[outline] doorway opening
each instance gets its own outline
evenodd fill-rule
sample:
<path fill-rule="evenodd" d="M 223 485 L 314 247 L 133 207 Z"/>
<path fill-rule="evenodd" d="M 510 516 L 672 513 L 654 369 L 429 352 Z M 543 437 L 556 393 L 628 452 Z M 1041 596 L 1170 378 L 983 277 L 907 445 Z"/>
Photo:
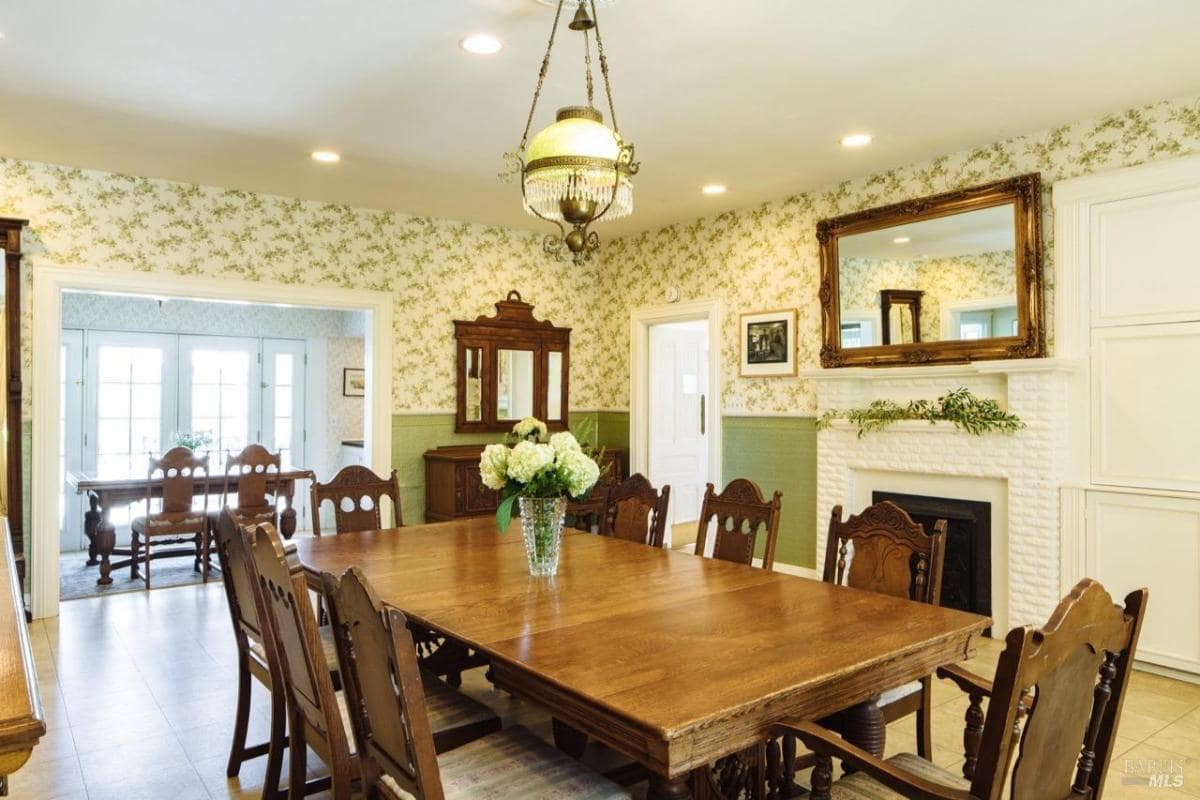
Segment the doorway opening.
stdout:
<path fill-rule="evenodd" d="M 720 377 L 717 356 L 719 349 L 719 307 L 713 301 L 635 310 L 633 317 L 633 394 L 630 417 L 632 470 L 643 474 L 657 487 L 670 485 L 671 495 L 666 540 L 668 547 L 679 548 L 694 544 L 706 483 L 720 484 Z"/>
<path fill-rule="evenodd" d="M 145 495 L 118 494 L 86 488 L 97 483 L 146 480 L 150 460 L 181 444 L 208 458 L 207 497 L 196 498 L 197 511 L 220 506 L 226 459 L 254 442 L 280 455 L 282 472 L 308 471 L 326 480 L 344 465 L 363 462 L 365 412 L 363 393 L 345 390 L 344 374 L 364 369 L 367 311 L 242 302 L 227 302 L 106 292 L 63 291 L 60 349 L 60 489 L 59 502 L 60 600 L 143 588 L 130 548 L 132 518 L 146 513 Z M 103 498 L 114 507 L 101 509 L 116 533 L 111 584 L 98 585 L 95 509 L 89 514 L 89 502 Z M 184 546 L 161 552 L 171 557 L 156 567 L 156 587 L 198 582 L 202 578 Z M 289 484 L 298 533 L 312 529 L 306 479 Z"/>

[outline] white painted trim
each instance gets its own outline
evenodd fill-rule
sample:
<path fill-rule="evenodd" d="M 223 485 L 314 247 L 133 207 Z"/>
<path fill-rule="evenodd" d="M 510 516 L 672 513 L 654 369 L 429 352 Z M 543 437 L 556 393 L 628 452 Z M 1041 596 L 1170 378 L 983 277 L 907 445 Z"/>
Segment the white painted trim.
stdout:
<path fill-rule="evenodd" d="M 1200 179 L 1200 155 L 1190 155 L 1177 158 L 1150 162 L 1140 165 L 1098 172 L 1076 178 L 1056 182 L 1053 186 L 1053 201 L 1056 217 L 1060 208 L 1076 205 L 1089 205 L 1154 193 L 1167 192 L 1194 186 Z M 1062 266 L 1056 259 L 1056 269 Z"/>
<path fill-rule="evenodd" d="M 721 304 L 719 300 L 713 299 L 648 307 L 636 308 L 631 311 L 631 325 L 630 472 L 648 474 L 649 434 L 649 333 L 651 325 L 694 320 L 707 320 L 709 339 L 709 400 L 706 410 L 707 428 L 709 432 L 708 463 L 708 479 L 717 486 L 723 486 L 721 478 L 722 450 L 722 422 L 721 405 L 722 389 L 721 353 L 722 347 Z"/>
<path fill-rule="evenodd" d="M 808 413 L 763 411 L 731 411 L 726 411 L 722 416 L 724 419 L 737 418 L 767 418 L 790 419 L 814 419 L 817 415 L 815 410 Z"/>
<path fill-rule="evenodd" d="M 1077 372 L 1081 366 L 1077 361 L 1063 358 L 1039 358 L 1035 359 L 1023 359 L 978 361 L 965 364 L 918 366 L 822 368 L 801 370 L 800 377 L 816 381 L 843 381 L 848 379 L 867 380 L 895 380 L 901 378 L 965 378 L 996 374 L 1050 372 Z"/>
<path fill-rule="evenodd" d="M 32 486 L 30 531 L 57 531 L 57 460 L 59 385 L 59 355 L 63 290 L 101 291 L 368 311 L 373 321 L 365 336 L 365 358 L 371 410 L 364 420 L 364 437 L 369 448 L 369 460 L 373 470 L 385 474 L 391 469 L 392 349 L 393 298 L 389 293 L 318 286 L 287 285 L 234 279 L 74 267 L 40 267 L 33 274 L 32 394 L 34 405 L 31 457 Z M 31 607 L 35 618 L 56 616 L 59 602 L 59 568 L 58 535 L 32 535 Z M 43 453 L 55 454 L 52 458 L 39 457 Z"/>
<path fill-rule="evenodd" d="M 1009 306 L 1016 307 L 1016 295 L 1003 295 L 977 299 L 972 299 L 943 303 L 941 308 L 942 326 L 941 334 L 943 340 L 952 340 L 958 338 L 958 333 L 953 329 L 956 321 L 955 314 L 964 312 L 998 310 Z M 1002 335 L 992 331 L 992 336 Z"/>

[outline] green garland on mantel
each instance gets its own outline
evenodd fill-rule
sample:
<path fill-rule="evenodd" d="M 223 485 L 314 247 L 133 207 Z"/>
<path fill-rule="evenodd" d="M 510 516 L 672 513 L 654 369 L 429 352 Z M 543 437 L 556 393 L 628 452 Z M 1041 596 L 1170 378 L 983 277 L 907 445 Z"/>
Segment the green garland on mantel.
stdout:
<path fill-rule="evenodd" d="M 932 424 L 941 421 L 953 422 L 957 428 L 973 435 L 995 432 L 1012 433 L 1027 426 L 1015 415 L 1007 413 L 993 400 L 978 397 L 965 388 L 960 387 L 940 397 L 935 401 L 915 400 L 903 405 L 890 400 L 875 400 L 865 408 L 827 411 L 816 421 L 817 430 L 829 428 L 834 421 L 844 419 L 858 426 L 858 437 L 863 438 L 866 433 L 883 430 L 894 423 L 907 420 L 925 420 Z"/>

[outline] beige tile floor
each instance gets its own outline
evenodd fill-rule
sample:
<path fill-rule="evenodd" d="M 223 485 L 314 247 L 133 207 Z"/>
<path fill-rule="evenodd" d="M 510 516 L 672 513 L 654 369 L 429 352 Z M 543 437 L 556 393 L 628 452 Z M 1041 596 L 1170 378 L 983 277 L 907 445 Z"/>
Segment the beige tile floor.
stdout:
<path fill-rule="evenodd" d="M 20 800 L 200 800 L 208 798 L 258 798 L 263 758 L 245 764 L 239 780 L 226 780 L 225 767 L 234 704 L 233 647 L 223 592 L 217 583 L 118 595 L 63 603 L 60 617 L 32 624 L 31 635 L 49 731 L 27 765 L 10 780 L 10 797 Z M 1107 798 L 1200 798 L 1200 687 L 1144 673 L 1135 675 L 1106 792 Z M 956 770 L 961 762 L 961 722 L 966 703 L 951 685 L 935 681 L 935 762 Z M 465 684 L 470 692 L 497 708 L 507 723 L 519 722 L 548 737 L 549 721 L 545 714 L 493 690 L 479 674 L 471 674 Z M 913 721 L 909 719 L 895 722 L 889 729 L 888 753 L 915 749 Z M 968 667 L 990 677 L 1000 646 L 988 641 Z M 1149 787 L 1147 771 L 1181 774 L 1182 785 L 1176 788 Z M 265 736 L 264 697 L 257 695 L 251 735 Z"/>

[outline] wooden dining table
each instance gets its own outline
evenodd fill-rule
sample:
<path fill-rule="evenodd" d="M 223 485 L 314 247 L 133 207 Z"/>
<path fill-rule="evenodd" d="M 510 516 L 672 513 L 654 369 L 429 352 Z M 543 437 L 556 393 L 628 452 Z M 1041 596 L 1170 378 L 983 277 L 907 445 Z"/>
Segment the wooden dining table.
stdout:
<path fill-rule="evenodd" d="M 849 707 L 873 708 L 879 692 L 931 674 L 937 667 L 971 657 L 975 640 L 991 622 L 982 616 L 586 533 L 566 533 L 558 576 L 550 579 L 529 577 L 519 521 L 504 536 L 497 533 L 493 518 L 484 517 L 395 529 L 295 540 L 296 550 L 315 589 L 322 571 L 339 575 L 353 565 L 361 568 L 383 601 L 402 610 L 410 619 L 458 640 L 488 657 L 496 686 L 550 710 L 554 718 L 643 764 L 651 773 L 650 798 L 690 798 L 689 773 L 765 740 L 773 724 L 786 719 L 817 720 Z M 882 715 L 867 736 L 871 749 L 883 748 Z"/>
<path fill-rule="evenodd" d="M 96 478 L 79 472 L 68 472 L 65 483 L 79 494 L 86 495 L 89 507 L 84 516 L 84 531 L 89 541 L 87 566 L 99 566 L 98 585 L 107 585 L 113 582 L 111 571 L 126 566 L 137 566 L 129 559 L 113 563 L 112 555 L 132 557 L 130 548 L 117 548 L 115 528 L 110 519 L 111 511 L 115 508 L 146 501 L 147 497 L 159 498 L 162 494 L 162 478 L 137 477 L 109 479 Z M 270 492 L 283 501 L 284 507 L 280 514 L 280 532 L 289 539 L 296 530 L 297 516 L 293 504 L 296 481 L 316 479 L 314 473 L 301 467 L 268 473 L 267 485 Z M 219 496 L 226 487 L 226 475 L 218 473 L 211 475 L 207 485 L 197 480 L 194 489 L 197 496 L 206 490 L 210 494 Z M 240 476 L 232 471 L 228 476 L 228 491 L 236 492 Z M 161 558 L 179 554 L 185 551 L 163 551 Z"/>

